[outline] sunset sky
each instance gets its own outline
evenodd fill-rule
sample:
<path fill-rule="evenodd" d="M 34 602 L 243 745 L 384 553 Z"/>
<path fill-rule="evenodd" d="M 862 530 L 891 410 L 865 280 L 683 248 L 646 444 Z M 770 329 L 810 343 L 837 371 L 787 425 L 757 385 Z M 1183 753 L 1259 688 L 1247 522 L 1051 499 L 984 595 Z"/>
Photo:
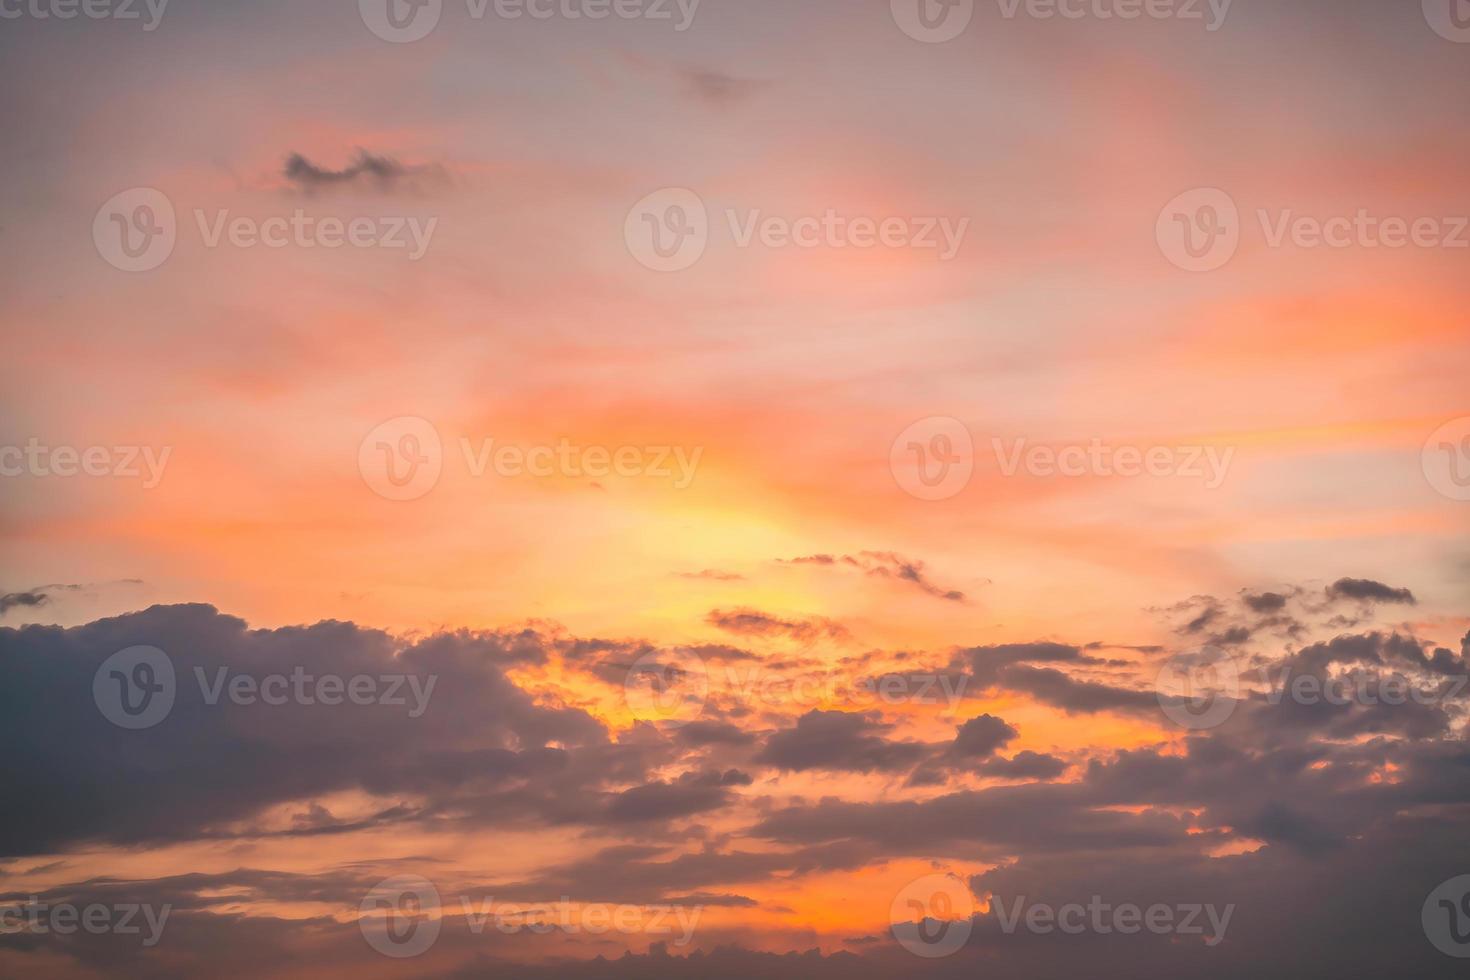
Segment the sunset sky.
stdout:
<path fill-rule="evenodd" d="M 1128 19 L 1129 0 L 682 0 L 429 0 L 93 1 L 105 15 L 57 16 L 66 0 L 0 0 L 0 408 L 0 977 L 678 977 L 1460 976 L 1464 965 L 1427 938 L 1431 891 L 1470 870 L 1470 601 L 1470 5 L 1463 0 L 1180 0 Z M 1234 905 L 1226 938 L 1010 933 L 996 899 Z M 223 675 L 404 676 L 405 706 L 210 700 L 201 680 Z M 443 902 L 439 939 L 412 959 L 380 954 L 363 903 L 402 877 L 432 882 Z M 31 901 L 171 908 L 160 938 L 6 930 L 4 909 Z M 174 670 L 171 712 L 133 729 L 108 713 L 112 657 L 139 646 L 160 650 Z M 1313 705 L 1268 696 L 1278 669 L 1330 679 L 1361 668 L 1430 693 L 1422 702 Z M 641 925 L 605 933 L 472 928 L 462 898 L 524 908 L 615 906 Z M 1159 678 L 1206 656 L 1240 679 L 1227 720 L 1192 728 Z M 968 929 L 965 946 L 938 957 L 896 913 L 921 882 L 921 906 Z"/>

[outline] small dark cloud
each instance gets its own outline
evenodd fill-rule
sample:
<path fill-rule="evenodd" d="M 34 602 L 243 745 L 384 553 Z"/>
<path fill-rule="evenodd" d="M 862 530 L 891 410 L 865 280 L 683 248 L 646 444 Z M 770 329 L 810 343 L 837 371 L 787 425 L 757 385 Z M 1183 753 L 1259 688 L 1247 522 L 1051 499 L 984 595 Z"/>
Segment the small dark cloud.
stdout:
<path fill-rule="evenodd" d="M 824 770 L 858 772 L 894 772 L 907 770 L 917 764 L 928 751 L 928 747 L 918 742 L 892 742 L 885 737 L 890 728 L 862 714 L 814 710 L 800 717 L 795 727 L 773 734 L 755 761 L 790 771 Z"/>
<path fill-rule="evenodd" d="M 717 745 L 728 746 L 737 746 L 748 745 L 756 741 L 756 736 L 743 730 L 737 726 L 727 722 L 701 720 L 684 725 L 675 732 L 675 738 L 678 742 L 692 746 L 701 747 Z"/>
<path fill-rule="evenodd" d="M 1053 755 L 1026 750 L 1018 753 L 1010 759 L 1002 758 L 989 759 L 978 770 L 985 775 L 1011 779 L 1041 780 L 1043 781 L 1058 778 L 1069 766 L 1064 760 Z"/>
<path fill-rule="evenodd" d="M 1267 592 L 1258 594 L 1245 593 L 1242 597 L 1243 603 L 1252 611 L 1258 613 L 1268 613 L 1279 612 L 1287 605 L 1288 597 L 1277 593 Z"/>
<path fill-rule="evenodd" d="M 955 740 L 949 748 L 948 753 L 952 758 L 969 761 L 984 759 L 990 756 L 1007 743 L 1019 736 L 1018 730 L 999 718 L 986 713 L 966 722 L 958 728 Z"/>
<path fill-rule="evenodd" d="M 746 577 L 740 574 L 712 569 L 706 569 L 698 572 L 689 572 L 679 573 L 679 577 L 690 580 L 701 580 L 725 582 L 744 581 Z"/>
<path fill-rule="evenodd" d="M 946 601 L 965 602 L 966 596 L 962 591 L 940 587 L 927 576 L 925 562 L 907 558 L 892 552 L 863 551 L 856 554 L 847 555 L 815 554 L 787 560 L 779 560 L 782 564 L 828 566 L 845 566 L 854 568 L 870 576 L 888 578 L 911 584 L 927 594 Z"/>
<path fill-rule="evenodd" d="M 56 594 L 66 592 L 70 593 L 79 592 L 90 587 L 78 584 L 52 584 L 40 586 L 20 592 L 0 595 L 0 616 L 3 616 L 11 610 L 19 608 L 35 608 L 48 604 Z M 135 584 L 131 579 L 125 584 Z"/>
<path fill-rule="evenodd" d="M 706 622 L 724 631 L 738 635 L 771 638 L 785 636 L 799 642 L 808 643 L 823 639 L 848 639 L 848 631 L 840 624 L 826 618 L 786 619 L 754 609 L 742 608 L 731 610 L 712 610 L 706 617 Z"/>
<path fill-rule="evenodd" d="M 402 189 L 415 178 L 430 178 L 441 182 L 444 176 L 441 168 L 429 166 L 408 167 L 391 158 L 359 150 L 351 163 L 343 169 L 335 170 L 318 165 L 299 153 L 291 153 L 283 168 L 283 176 L 299 189 L 309 192 L 348 186 L 368 188 L 385 193 Z"/>
<path fill-rule="evenodd" d="M 742 78 L 715 70 L 690 67 L 682 67 L 675 70 L 687 93 L 713 107 L 726 107 L 748 99 L 766 87 L 768 83 L 764 81 Z"/>
<path fill-rule="evenodd" d="M 1417 605 L 1417 599 L 1408 588 L 1394 588 L 1379 582 L 1363 579 L 1342 578 L 1327 588 L 1327 597 L 1332 600 L 1344 600 L 1369 601 L 1396 604 Z"/>
<path fill-rule="evenodd" d="M 36 607 L 46 604 L 49 600 L 49 596 L 44 592 L 36 590 L 30 591 L 0 595 L 0 617 L 15 608 L 25 608 Z"/>

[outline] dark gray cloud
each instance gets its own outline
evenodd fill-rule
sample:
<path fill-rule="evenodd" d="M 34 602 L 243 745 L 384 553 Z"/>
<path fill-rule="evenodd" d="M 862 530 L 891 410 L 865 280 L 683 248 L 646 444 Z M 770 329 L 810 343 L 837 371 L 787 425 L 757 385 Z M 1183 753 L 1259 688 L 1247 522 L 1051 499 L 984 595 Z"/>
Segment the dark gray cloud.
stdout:
<path fill-rule="evenodd" d="M 987 713 L 967 721 L 958 728 L 955 740 L 948 750 L 948 754 L 957 760 L 978 761 L 987 758 L 1019 735 L 1018 730 L 999 718 Z"/>
<path fill-rule="evenodd" d="M 49 601 L 49 595 L 41 589 L 36 589 L 23 592 L 0 595 L 0 617 L 16 608 L 31 608 L 43 605 Z"/>
<path fill-rule="evenodd" d="M 998 680 L 1003 669 L 1016 664 L 1040 663 L 1093 664 L 1100 662 L 1084 655 L 1078 647 L 1054 642 L 1038 642 L 1019 644 L 1004 644 L 970 648 L 957 652 L 952 660 L 952 667 L 968 667 L 974 679 L 983 687 L 993 684 Z"/>
<path fill-rule="evenodd" d="M 743 78 L 713 69 L 690 67 L 682 67 L 674 70 L 687 92 L 709 105 L 716 107 L 725 107 L 749 99 L 769 85 L 765 81 Z"/>
<path fill-rule="evenodd" d="M 822 770 L 861 772 L 897 772 L 912 769 L 930 750 L 923 743 L 890 741 L 886 736 L 891 727 L 876 721 L 870 715 L 817 710 L 806 713 L 798 719 L 795 727 L 773 734 L 756 758 L 756 762 L 791 771 Z"/>
<path fill-rule="evenodd" d="M 888 578 L 911 585 L 924 593 L 947 601 L 966 602 L 966 596 L 962 591 L 940 587 L 927 576 L 925 562 L 907 558 L 892 552 L 863 551 L 853 555 L 816 554 L 780 561 L 784 564 L 852 567 L 872 577 Z"/>
<path fill-rule="evenodd" d="M 1394 588 L 1379 582 L 1364 579 L 1342 578 L 1327 588 L 1327 594 L 1330 599 L 1337 600 L 1343 599 L 1398 604 L 1417 605 L 1417 600 L 1410 589 L 1404 588 Z"/>
<path fill-rule="evenodd" d="M 848 630 L 839 623 L 822 617 L 798 619 L 785 618 L 755 609 L 741 608 L 730 610 L 713 609 L 706 617 L 706 622 L 734 635 L 764 638 L 786 638 L 806 644 L 825 639 L 844 640 L 849 638 Z"/>
<path fill-rule="evenodd" d="M 290 153 L 283 167 L 282 175 L 300 190 L 311 192 L 350 186 L 386 193 L 407 188 L 422 189 L 430 183 L 442 183 L 445 178 L 442 168 L 434 166 L 406 166 L 388 156 L 376 155 L 360 149 L 349 165 L 337 170 L 317 165 L 300 153 Z"/>
<path fill-rule="evenodd" d="M 0 847 L 13 854 L 43 853 L 86 840 L 131 844 L 212 836 L 271 805 L 347 789 L 360 789 L 384 801 L 379 820 L 431 819 L 498 809 L 504 816 L 558 820 L 599 812 L 607 783 L 640 781 L 647 745 L 612 743 L 602 725 L 579 710 L 540 707 L 504 676 L 504 668 L 524 658 L 524 635 L 448 633 L 405 644 L 381 632 L 336 622 L 259 631 L 208 606 L 159 607 L 70 629 L 37 626 L 0 630 L 0 737 L 29 749 L 0 755 L 0 783 L 28 805 L 0 811 Z M 198 677 L 214 684 L 223 669 L 233 675 L 407 675 L 438 678 L 421 717 L 410 717 L 407 707 L 351 704 L 235 704 L 226 696 L 209 705 Z M 93 679 L 103 661 L 118 650 L 141 645 L 160 648 L 173 660 L 178 696 L 170 714 L 156 727 L 124 732 L 106 720 L 93 698 Z"/>
<path fill-rule="evenodd" d="M 1266 592 L 1258 594 L 1245 593 L 1242 598 L 1243 603 L 1252 611 L 1258 613 L 1273 613 L 1284 609 L 1288 601 L 1288 597 L 1279 593 Z"/>

